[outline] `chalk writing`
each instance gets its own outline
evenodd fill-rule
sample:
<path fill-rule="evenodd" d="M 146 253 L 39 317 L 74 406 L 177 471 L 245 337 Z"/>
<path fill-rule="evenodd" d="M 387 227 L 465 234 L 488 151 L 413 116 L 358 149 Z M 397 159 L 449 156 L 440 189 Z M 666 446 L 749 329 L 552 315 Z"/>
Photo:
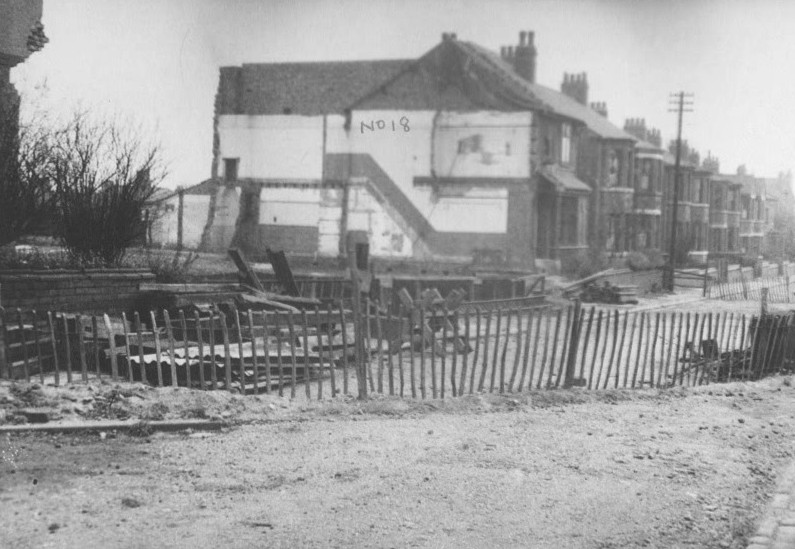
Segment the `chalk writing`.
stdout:
<path fill-rule="evenodd" d="M 382 119 L 376 120 L 370 120 L 369 124 L 364 121 L 361 122 L 360 126 L 360 130 L 363 135 L 366 129 L 371 132 L 380 131 L 391 131 L 393 132 L 402 130 L 404 132 L 410 132 L 409 119 L 405 115 L 396 122 L 395 120 L 386 120 Z"/>

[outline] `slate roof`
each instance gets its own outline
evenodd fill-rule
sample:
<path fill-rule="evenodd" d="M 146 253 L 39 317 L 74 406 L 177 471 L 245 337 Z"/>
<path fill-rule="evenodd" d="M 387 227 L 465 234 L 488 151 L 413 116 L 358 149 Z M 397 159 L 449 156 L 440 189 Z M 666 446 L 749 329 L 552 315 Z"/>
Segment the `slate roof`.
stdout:
<path fill-rule="evenodd" d="M 720 174 L 716 177 L 721 180 L 736 184 L 740 184 L 742 192 L 752 195 L 764 197 L 766 196 L 765 180 L 750 175 L 728 174 Z"/>
<path fill-rule="evenodd" d="M 218 114 L 272 115 L 281 114 L 314 115 L 342 112 L 354 100 L 377 88 L 412 64 L 415 60 L 375 60 L 367 61 L 244 64 L 239 67 L 222 67 L 217 102 Z"/>
<path fill-rule="evenodd" d="M 217 114 L 288 114 L 313 115 L 342 112 L 347 108 L 459 109 L 538 110 L 585 123 L 593 132 L 603 138 L 636 141 L 634 137 L 611 123 L 597 112 L 556 90 L 524 80 L 498 54 L 471 42 L 446 39 L 417 60 L 395 60 L 254 64 L 222 68 L 217 99 Z"/>

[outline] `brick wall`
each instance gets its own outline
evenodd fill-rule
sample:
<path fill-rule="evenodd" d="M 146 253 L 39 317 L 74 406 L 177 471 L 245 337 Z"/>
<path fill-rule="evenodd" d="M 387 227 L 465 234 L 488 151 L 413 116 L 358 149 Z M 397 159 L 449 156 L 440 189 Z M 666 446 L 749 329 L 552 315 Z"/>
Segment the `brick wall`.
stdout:
<path fill-rule="evenodd" d="M 20 308 L 24 310 L 99 313 L 119 313 L 132 311 L 139 294 L 140 283 L 154 281 L 154 275 L 148 271 L 142 270 L 121 269 L 119 270 L 88 270 L 83 272 L 69 271 L 41 271 L 35 272 L 13 271 L 0 271 L 0 305 L 7 309 Z"/>

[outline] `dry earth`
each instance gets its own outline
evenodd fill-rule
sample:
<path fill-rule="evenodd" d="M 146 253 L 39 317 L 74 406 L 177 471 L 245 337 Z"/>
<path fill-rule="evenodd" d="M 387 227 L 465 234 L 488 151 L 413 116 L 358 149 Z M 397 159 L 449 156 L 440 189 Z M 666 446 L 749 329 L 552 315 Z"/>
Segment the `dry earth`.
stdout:
<path fill-rule="evenodd" d="M 127 385 L 72 389 L 5 384 L 0 394 L 7 420 L 18 421 L 18 411 L 30 404 L 92 408 L 76 415 L 90 417 L 225 417 L 233 426 L 219 433 L 148 434 L 145 423 L 135 436 L 119 433 L 72 435 L 3 435 L 0 439 L 0 497 L 4 519 L 0 528 L 0 547 L 484 547 L 587 548 L 650 547 L 743 547 L 771 494 L 777 474 L 793 459 L 795 393 L 789 377 L 778 377 L 751 384 L 738 383 L 669 391 L 543 392 L 504 396 L 479 395 L 444 401 L 338 400 L 302 404 L 271 396 L 253 397 Z M 91 402 L 71 399 L 77 394 L 95 394 Z"/>

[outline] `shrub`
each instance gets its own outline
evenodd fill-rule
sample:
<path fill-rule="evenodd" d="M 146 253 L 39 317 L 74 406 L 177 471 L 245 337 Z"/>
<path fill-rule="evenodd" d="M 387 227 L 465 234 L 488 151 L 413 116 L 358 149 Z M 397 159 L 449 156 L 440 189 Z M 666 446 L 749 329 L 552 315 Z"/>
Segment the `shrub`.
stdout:
<path fill-rule="evenodd" d="M 651 262 L 648 258 L 643 252 L 635 251 L 630 253 L 627 259 L 627 264 L 630 269 L 636 271 L 643 270 L 647 270 L 653 267 L 652 266 Z"/>
<path fill-rule="evenodd" d="M 585 251 L 580 251 L 575 255 L 566 257 L 561 262 L 561 271 L 567 276 L 574 279 L 581 279 L 609 268 L 609 260 L 607 254 L 601 251 L 593 249 Z"/>
<path fill-rule="evenodd" d="M 147 269 L 155 274 L 156 280 L 163 283 L 181 283 L 187 281 L 187 275 L 190 270 L 192 265 L 199 257 L 198 253 L 192 252 L 177 251 L 171 256 L 146 248 L 143 254 L 137 253 L 129 254 L 125 259 L 124 264 L 127 266 Z"/>

